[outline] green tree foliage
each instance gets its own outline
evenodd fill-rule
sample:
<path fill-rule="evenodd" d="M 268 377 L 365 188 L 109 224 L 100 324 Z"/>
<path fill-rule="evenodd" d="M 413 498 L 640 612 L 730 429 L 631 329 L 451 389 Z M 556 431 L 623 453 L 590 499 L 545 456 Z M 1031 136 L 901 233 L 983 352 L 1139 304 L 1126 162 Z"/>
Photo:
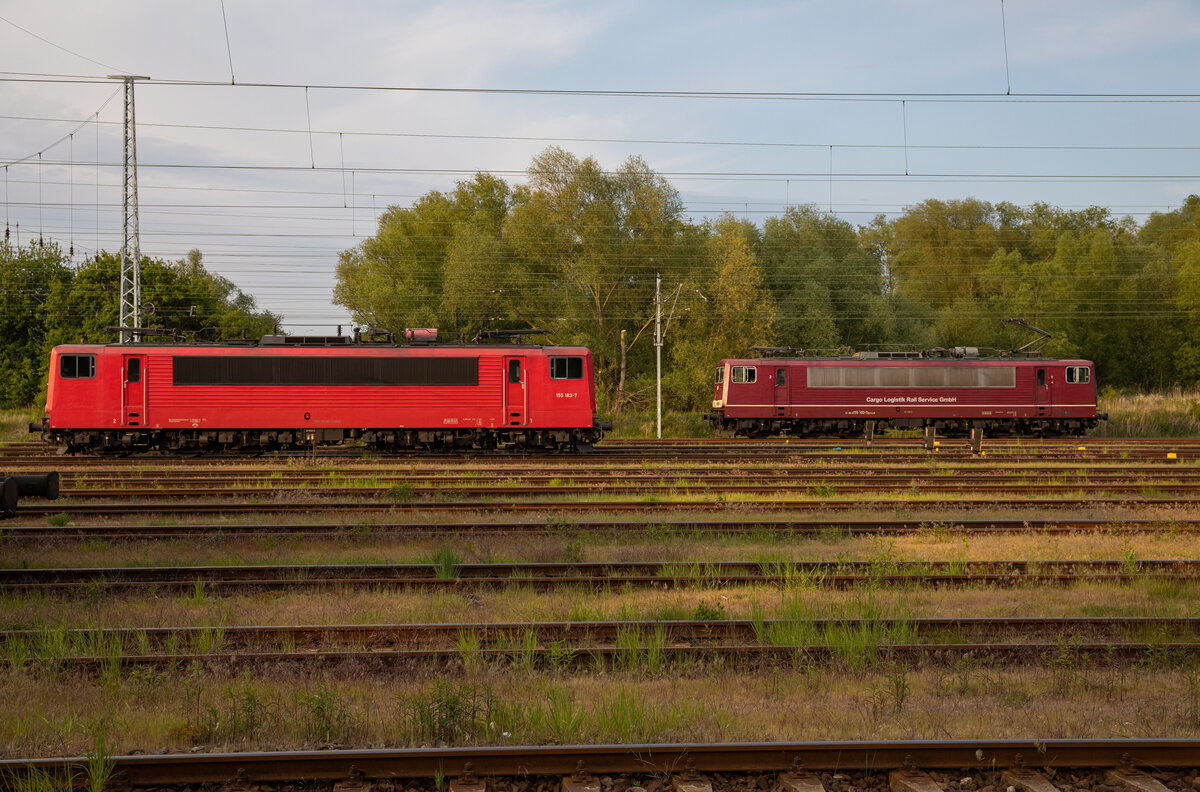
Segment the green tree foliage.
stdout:
<path fill-rule="evenodd" d="M 0 406 L 11 407 L 31 404 L 44 393 L 50 349 L 57 344 L 116 342 L 115 332 L 105 329 L 119 324 L 120 257 L 105 252 L 75 268 L 68 265 L 62 251 L 54 244 L 19 249 L 0 243 L 0 274 L 3 303 L 0 307 Z M 270 331 L 280 320 L 274 313 L 255 311 L 254 300 L 225 279 L 205 271 L 200 252 L 193 250 L 184 260 L 173 262 L 144 258 L 141 265 L 142 305 L 155 307 L 142 315 L 142 327 L 174 329 L 209 341 L 242 336 L 255 338 Z"/>
<path fill-rule="evenodd" d="M 546 328 L 591 348 L 601 384 L 618 410 L 627 397 L 625 365 L 653 310 L 653 291 L 656 272 L 676 279 L 685 269 L 676 258 L 682 238 L 682 203 L 676 190 L 638 158 L 629 158 L 615 171 L 606 171 L 592 158 L 581 159 L 554 146 L 536 157 L 528 170 L 529 184 L 518 191 L 506 228 L 506 237 L 521 259 L 521 265 L 542 300 L 530 316 L 540 318 Z M 622 354 L 622 332 L 626 351 Z M 637 351 L 646 352 L 645 343 Z"/>
<path fill-rule="evenodd" d="M 767 283 L 779 306 L 778 332 L 790 347 L 821 348 L 878 343 L 887 340 L 890 322 L 890 307 L 884 295 L 881 261 L 861 244 L 853 227 L 832 215 L 821 213 L 813 206 L 789 207 L 783 216 L 765 220 L 758 255 Z"/>
<path fill-rule="evenodd" d="M 473 180 L 461 182 L 452 193 L 431 192 L 417 200 L 411 208 L 390 207 L 380 218 L 376 235 L 340 255 L 333 301 L 347 308 L 357 323 L 398 332 L 407 327 L 438 327 L 444 334 L 471 336 L 498 319 L 501 324 L 520 320 L 514 310 L 520 307 L 520 273 L 513 271 L 514 258 L 501 234 L 512 203 L 512 193 L 504 180 L 480 173 Z"/>
<path fill-rule="evenodd" d="M 5 241 L 0 243 L 0 407 L 15 407 L 31 404 L 43 384 L 44 366 L 41 362 L 46 337 L 58 320 L 63 293 L 70 288 L 72 272 L 64 263 L 61 250 L 54 244 L 42 246 L 32 243 L 26 248 L 16 248 Z"/>
<path fill-rule="evenodd" d="M 747 240 L 754 235 L 744 222 L 726 216 L 709 228 L 702 263 L 696 274 L 680 283 L 669 306 L 675 325 L 670 327 L 669 368 L 664 375 L 665 391 L 670 394 L 675 409 L 705 409 L 711 401 L 714 369 L 722 358 L 748 356 L 748 345 L 772 345 L 775 340 L 774 326 L 777 314 L 774 299 L 763 283 L 763 274 Z"/>
<path fill-rule="evenodd" d="M 1029 332 L 1002 321 L 1016 315 L 1053 333 L 1046 354 L 1094 358 L 1102 384 L 1135 389 L 1200 382 L 1200 200 L 1193 195 L 1178 211 L 1153 216 L 1140 230 L 1130 219 L 1116 220 L 1102 207 L 1066 210 L 1040 203 L 1025 207 L 973 199 L 924 201 L 891 220 L 881 216 L 860 229 L 812 207 L 793 207 L 761 227 L 728 217 L 700 227 L 683 220 L 678 193 L 636 157 L 610 173 L 595 162 L 552 147 L 533 160 L 527 184 L 510 189 L 501 181 L 482 174 L 448 194 L 430 193 L 409 209 L 389 209 L 376 237 L 342 256 L 337 294 L 356 319 L 394 329 L 423 323 L 470 331 L 491 321 L 550 329 L 553 342 L 586 344 L 595 354 L 600 389 L 614 408 L 652 393 L 653 351 L 651 343 L 654 274 L 661 272 L 674 323 L 666 343 L 665 397 L 680 406 L 702 407 L 709 397 L 711 367 L 720 357 L 746 354 L 749 346 L 772 343 L 809 348 L 895 344 L 1013 349 L 1031 339 Z"/>
<path fill-rule="evenodd" d="M 337 269 L 337 284 L 334 290 L 334 302 L 348 308 L 356 322 L 373 327 L 401 330 L 405 327 L 438 326 L 446 254 L 454 229 L 454 201 L 438 191 L 421 197 L 410 209 L 391 207 L 379 218 L 378 232 L 355 248 L 342 253 Z"/>

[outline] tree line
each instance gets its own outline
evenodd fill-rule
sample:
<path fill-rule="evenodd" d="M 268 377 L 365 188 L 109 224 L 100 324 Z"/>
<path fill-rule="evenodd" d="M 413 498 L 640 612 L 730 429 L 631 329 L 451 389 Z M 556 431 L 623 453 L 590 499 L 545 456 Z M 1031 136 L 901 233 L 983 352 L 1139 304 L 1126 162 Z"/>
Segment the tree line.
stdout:
<path fill-rule="evenodd" d="M 795 206 L 759 225 L 732 215 L 698 224 L 687 221 L 678 191 L 636 156 L 608 172 L 596 161 L 551 147 L 533 159 L 525 184 L 515 185 L 485 173 L 382 214 L 376 234 L 340 256 L 334 297 L 358 322 L 386 328 L 438 327 L 444 335 L 469 337 L 486 328 L 534 327 L 549 330 L 552 342 L 582 344 L 592 348 L 603 405 L 614 412 L 653 397 L 654 353 L 652 346 L 655 276 L 663 279 L 664 315 L 672 316 L 664 346 L 664 399 L 676 409 L 704 409 L 711 398 L 712 372 L 720 358 L 750 355 L 751 346 L 786 346 L 816 351 L 897 345 L 1014 349 L 1032 338 L 1029 333 L 1002 320 L 1017 316 L 1053 334 L 1046 355 L 1094 359 L 1102 386 L 1142 390 L 1197 384 L 1200 369 L 1200 197 L 1190 195 L 1179 210 L 1153 214 L 1142 226 L 1097 206 L 1079 210 L 966 200 L 925 200 L 891 219 L 881 215 L 859 228 L 811 206 Z"/>
<path fill-rule="evenodd" d="M 107 329 L 119 324 L 120 255 L 102 253 L 75 267 L 57 244 L 33 241 L 26 247 L 19 247 L 0 241 L 0 406 L 8 408 L 44 403 L 50 350 L 58 344 L 115 342 L 117 334 Z M 201 253 L 195 249 L 179 262 L 144 257 L 141 262 L 142 327 L 173 329 L 204 340 L 246 337 L 257 338 L 271 330 L 281 319 L 271 312 L 257 310 L 253 298 L 241 292 L 228 280 L 208 272 L 203 266 Z"/>
<path fill-rule="evenodd" d="M 360 325 L 399 331 L 407 327 L 438 327 L 443 339 L 472 338 L 481 330 L 540 328 L 552 344 L 582 344 L 593 350 L 602 409 L 614 412 L 651 403 L 654 391 L 653 321 L 655 276 L 661 276 L 664 319 L 664 398 L 674 410 L 704 410 L 709 404 L 715 364 L 724 357 L 749 356 L 751 346 L 787 346 L 814 351 L 899 345 L 1014 349 L 1031 337 L 1003 319 L 1017 316 L 1054 334 L 1044 353 L 1096 360 L 1100 385 L 1125 390 L 1149 390 L 1200 382 L 1200 197 L 1190 195 L 1178 210 L 1151 215 L 1143 225 L 1095 206 L 1080 210 L 963 200 L 929 200 L 858 227 L 812 206 L 795 206 L 758 224 L 730 215 L 700 223 L 688 221 L 678 190 L 636 156 L 607 171 L 596 160 L 551 147 L 533 159 L 523 185 L 484 173 L 381 214 L 376 234 L 340 255 L 334 297 Z M 105 253 L 74 268 L 53 243 L 15 247 L 0 242 L 0 406 L 28 405 L 43 395 L 49 349 L 60 342 L 112 342 L 118 313 L 119 258 Z M 180 261 L 142 260 L 143 302 L 156 306 L 143 325 L 180 329 L 206 340 L 263 335 L 280 322 L 227 280 L 204 270 L 199 250 Z"/>

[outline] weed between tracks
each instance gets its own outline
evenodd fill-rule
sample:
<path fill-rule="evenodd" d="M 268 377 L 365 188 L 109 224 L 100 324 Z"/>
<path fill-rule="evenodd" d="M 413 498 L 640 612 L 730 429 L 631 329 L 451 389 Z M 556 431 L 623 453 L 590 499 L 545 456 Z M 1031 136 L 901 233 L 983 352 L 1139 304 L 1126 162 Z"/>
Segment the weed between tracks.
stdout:
<path fill-rule="evenodd" d="M 677 742 L 720 740 L 1013 738 L 1035 733 L 1059 737 L 1167 737 L 1200 729 L 1200 669 L 1193 665 L 1178 671 L 1101 665 L 1064 646 L 1057 664 L 1047 669 L 1014 669 L 965 658 L 956 665 L 928 668 L 885 662 L 872 670 L 777 666 L 751 672 L 735 668 L 672 670 L 649 676 L 625 672 L 567 677 L 552 672 L 486 669 L 466 679 L 447 678 L 442 672 L 409 673 L 387 679 L 365 678 L 351 669 L 226 675 L 196 666 L 164 678 L 132 673 L 110 688 L 75 678 L 37 676 L 19 681 L 30 707 L 0 722 L 0 738 L 7 756 L 81 753 L 92 749 L 88 724 L 103 718 L 115 696 L 124 702 L 113 725 L 118 738 L 107 754 L 138 750 L 187 749 L 198 744 L 210 750 L 268 750 L 285 748 L 503 744 Z M 11 695 L 18 681 L 11 672 L 0 671 L 0 694 Z"/>
<path fill-rule="evenodd" d="M 9 755 L 79 754 L 91 744 L 87 725 L 110 714 L 121 740 L 114 750 L 294 748 L 304 746 L 454 745 L 788 739 L 1074 736 L 1175 736 L 1200 730 L 1200 668 L 1166 650 L 1166 644 L 1190 637 L 1168 629 L 1129 630 L 1128 638 L 1151 644 L 1143 660 L 1125 664 L 1085 652 L 1067 636 L 1050 651 L 1011 668 L 970 656 L 895 661 L 887 647 L 913 639 L 912 619 L 923 615 L 1191 615 L 1199 592 L 1196 581 L 1160 580 L 1147 573 L 1149 560 L 1200 557 L 1200 537 L 1188 531 L 1121 531 L 1121 520 L 1146 516 L 1130 509 L 1112 513 L 1110 531 L 1067 535 L 963 536 L 955 520 L 993 514 L 983 498 L 966 501 L 922 493 L 918 477 L 853 513 L 858 518 L 893 514 L 925 522 L 914 535 L 883 537 L 851 534 L 830 510 L 827 525 L 809 537 L 754 523 L 754 496 L 682 495 L 697 477 L 641 465 L 666 490 L 650 495 L 634 529 L 609 533 L 580 526 L 601 514 L 566 518 L 549 507 L 534 518 L 545 526 L 533 535 L 495 535 L 444 528 L 403 538 L 378 527 L 396 517 L 345 516 L 342 534 L 325 539 L 231 539 L 215 533 L 206 539 L 142 543 L 56 541 L 5 545 L 5 565 L 156 565 L 224 563 L 426 563 L 440 579 L 454 579 L 468 562 L 647 560 L 679 581 L 677 588 L 637 588 L 617 580 L 607 587 L 537 591 L 519 579 L 493 589 L 449 588 L 428 594 L 378 587 L 229 593 L 199 585 L 184 594 L 149 591 L 115 596 L 99 585 L 73 597 L 0 595 L 0 624 L 39 631 L 4 646 L 0 697 L 23 704 L 0 724 L 0 744 Z M 218 666 L 131 668 L 115 661 L 157 650 L 211 653 L 228 646 L 224 625 L 465 622 L 722 620 L 754 618 L 759 642 L 782 650 L 771 659 L 675 656 L 665 626 L 631 624 L 619 631 L 607 656 L 528 627 L 500 638 L 465 628 L 449 640 L 451 656 L 441 667 L 378 666 L 365 659 L 326 668 L 280 664 L 233 672 Z M 915 582 L 883 583 L 901 568 L 922 575 L 936 561 L 964 571 L 972 562 L 1013 558 L 1042 562 L 1086 557 L 1116 560 L 1128 583 L 937 590 Z M 333 473 L 305 460 L 295 467 L 324 475 L 324 485 L 347 489 L 387 488 L 377 499 L 401 505 L 461 496 L 450 481 L 430 497 L 426 484 L 394 483 L 400 468 Z M 713 503 L 746 521 L 743 529 L 719 533 L 661 522 L 658 501 L 686 499 Z M 820 501 L 851 497 L 827 467 L 803 473 L 803 519 L 822 514 Z M 865 562 L 870 573 L 856 590 L 832 590 L 829 575 L 804 566 L 811 561 Z M 771 585 L 720 581 L 716 561 L 752 561 L 777 580 Z M 109 658 L 96 673 L 63 672 L 51 661 L 87 650 Z M 114 643 L 68 634 L 71 627 L 140 627 Z M 1165 476 L 1136 482 L 1145 498 L 1171 491 Z M 152 639 L 144 628 L 181 625 L 207 629 Z M 964 464 L 938 458 L 929 475 L 954 476 Z M 560 470 L 549 484 L 564 491 L 584 478 Z M 1084 482 L 1064 467 L 1054 483 L 1071 488 Z M 864 618 L 852 627 L 814 619 Z M 815 643 L 829 648 L 828 655 L 805 654 Z M 424 520 L 418 506 L 399 520 Z M 1047 516 L 1034 504 L 1017 515 Z M 766 467 L 747 462 L 747 478 Z M 964 639 L 946 630 L 943 642 Z"/>

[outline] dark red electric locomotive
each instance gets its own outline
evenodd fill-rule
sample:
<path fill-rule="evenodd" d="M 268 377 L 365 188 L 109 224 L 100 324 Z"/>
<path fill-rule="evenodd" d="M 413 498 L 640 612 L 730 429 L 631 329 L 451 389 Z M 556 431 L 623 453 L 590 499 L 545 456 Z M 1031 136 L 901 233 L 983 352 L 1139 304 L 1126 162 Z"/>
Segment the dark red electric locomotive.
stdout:
<path fill-rule="evenodd" d="M 964 434 L 976 429 L 991 434 L 1079 435 L 1107 416 L 1098 414 L 1094 365 L 1091 361 L 1012 355 L 984 357 L 973 347 L 909 352 L 870 352 L 818 357 L 767 357 L 723 360 L 717 369 L 711 422 L 718 429 L 745 436 L 765 436 L 774 434 L 850 436 L 889 427 L 933 429 L 949 434 Z"/>
<path fill-rule="evenodd" d="M 543 450 L 585 450 L 602 438 L 605 427 L 595 419 L 596 399 L 591 353 L 584 347 L 523 344 L 438 344 L 433 331 L 407 331 L 408 344 L 394 344 L 389 333 L 374 332 L 363 338 L 267 336 L 255 343 L 198 344 L 156 343 L 57 346 L 52 352 L 45 420 L 31 427 L 66 452 L 273 450 L 356 441 L 381 449 L 494 448 L 504 445 Z"/>

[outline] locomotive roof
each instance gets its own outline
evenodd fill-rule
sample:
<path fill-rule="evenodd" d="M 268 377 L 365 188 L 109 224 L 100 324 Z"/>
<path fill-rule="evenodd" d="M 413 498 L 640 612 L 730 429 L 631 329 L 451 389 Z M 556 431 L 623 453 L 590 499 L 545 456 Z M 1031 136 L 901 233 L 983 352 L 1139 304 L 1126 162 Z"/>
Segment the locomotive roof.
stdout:
<path fill-rule="evenodd" d="M 923 355 L 907 356 L 847 354 L 841 355 L 797 356 L 771 355 L 756 357 L 724 358 L 721 363 L 744 363 L 748 364 L 782 362 L 804 362 L 808 363 L 831 362 L 879 363 L 957 363 L 996 362 L 1038 364 L 1061 362 L 1079 363 L 1091 361 L 1080 358 L 1050 358 L 1037 355 L 963 355 Z"/>
<path fill-rule="evenodd" d="M 449 349 L 502 352 L 514 350 L 570 350 L 588 352 L 588 348 L 581 345 L 520 344 L 504 343 L 452 343 L 418 344 L 369 343 L 328 345 L 312 344 L 262 344 L 255 342 L 235 341 L 224 342 L 166 343 L 82 343 L 57 345 L 54 349 L 126 349 L 148 351 L 232 349 L 275 352 L 284 350 L 305 351 L 325 350 L 330 352 L 351 351 L 381 351 L 385 350 L 420 351 Z"/>

